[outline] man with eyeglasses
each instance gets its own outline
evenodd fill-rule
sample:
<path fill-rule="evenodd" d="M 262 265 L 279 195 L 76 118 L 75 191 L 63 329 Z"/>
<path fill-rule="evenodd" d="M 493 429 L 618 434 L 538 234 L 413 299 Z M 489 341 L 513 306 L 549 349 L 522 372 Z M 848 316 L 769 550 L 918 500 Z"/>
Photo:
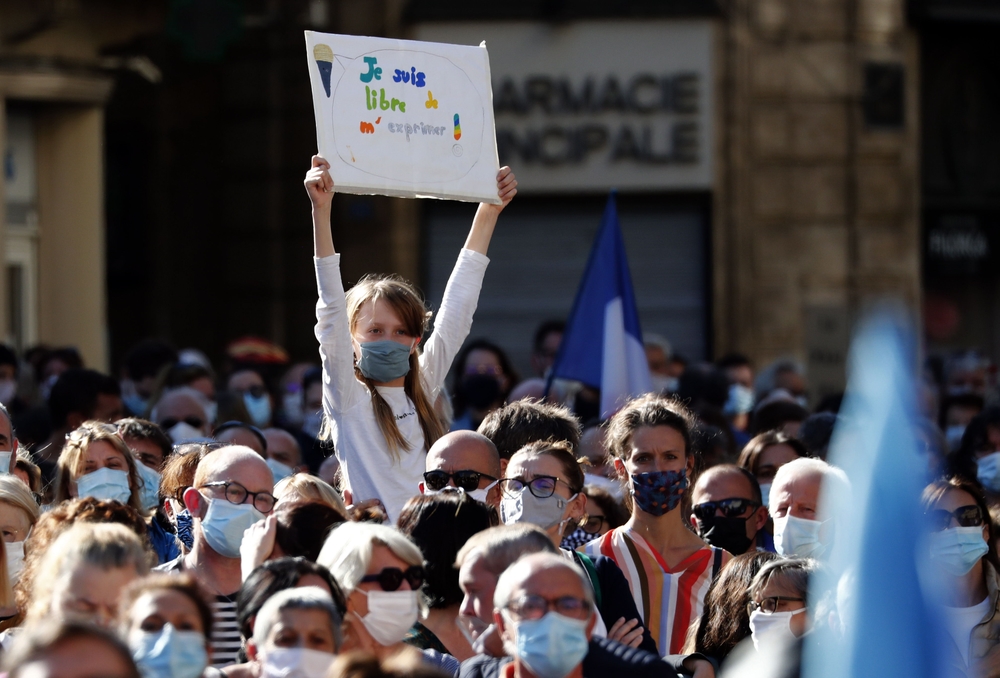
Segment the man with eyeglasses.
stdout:
<path fill-rule="evenodd" d="M 244 531 L 271 512 L 275 503 L 272 473 L 263 458 L 253 450 L 242 446 L 226 446 L 210 452 L 199 462 L 194 479 L 194 486 L 184 490 L 183 501 L 193 517 L 193 546 L 189 553 L 155 569 L 162 572 L 173 573 L 187 572 L 194 576 L 204 590 L 213 596 L 214 621 L 211 637 L 213 666 L 219 667 L 236 662 L 241 644 L 239 628 L 236 617 L 236 597 L 242 584 L 240 550 Z"/>
<path fill-rule="evenodd" d="M 501 472 L 499 455 L 495 446 L 488 438 L 476 432 L 463 430 L 449 433 L 443 436 L 432 445 L 426 456 L 424 481 L 418 485 L 421 494 L 431 494 L 443 491 L 456 491 L 460 489 L 474 498 L 498 509 L 500 501 L 498 482 Z"/>
<path fill-rule="evenodd" d="M 692 506 L 691 523 L 702 538 L 712 545 L 726 550 L 735 555 L 740 555 L 754 549 L 773 551 L 773 542 L 764 528 L 769 518 L 767 507 L 763 506 L 760 486 L 752 473 L 736 465 L 724 464 L 709 468 L 699 478 L 692 492 Z"/>

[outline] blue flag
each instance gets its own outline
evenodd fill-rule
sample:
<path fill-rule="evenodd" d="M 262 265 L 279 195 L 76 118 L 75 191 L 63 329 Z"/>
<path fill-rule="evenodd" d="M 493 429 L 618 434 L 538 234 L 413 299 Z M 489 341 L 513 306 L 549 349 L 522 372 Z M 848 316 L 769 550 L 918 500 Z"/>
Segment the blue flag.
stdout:
<path fill-rule="evenodd" d="M 852 484 L 851 497 L 824 493 L 825 515 L 833 517 L 836 533 L 827 576 L 812 582 L 810 597 L 814 605 L 824 593 L 834 592 L 841 629 L 823 630 L 805 637 L 802 675 L 806 678 L 851 678 L 863 676 L 926 678 L 948 675 L 944 662 L 948 633 L 940 624 L 937 599 L 925 574 L 927 548 L 925 519 L 920 506 L 920 494 L 928 480 L 927 461 L 918 451 L 915 433 L 917 421 L 915 339 L 898 312 L 884 310 L 870 317 L 854 340 L 850 355 L 848 389 L 828 461 L 846 472 Z"/>
<path fill-rule="evenodd" d="M 600 229 L 592 249 L 549 380 L 560 378 L 576 380 L 601 391 L 601 417 L 608 418 L 630 398 L 651 391 L 651 384 L 624 243 L 619 226 L 615 196 L 613 191 L 608 199 Z"/>

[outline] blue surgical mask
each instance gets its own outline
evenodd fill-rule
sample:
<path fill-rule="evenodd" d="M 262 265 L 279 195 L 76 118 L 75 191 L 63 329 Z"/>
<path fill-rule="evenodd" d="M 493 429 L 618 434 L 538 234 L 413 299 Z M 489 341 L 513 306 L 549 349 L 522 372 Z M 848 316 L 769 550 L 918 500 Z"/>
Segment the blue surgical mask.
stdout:
<path fill-rule="evenodd" d="M 270 401 L 269 397 L 266 393 L 258 397 L 254 397 L 251 393 L 247 392 L 243 394 L 244 404 L 251 419 L 255 425 L 262 428 L 267 426 L 270 422 L 272 413 Z"/>
<path fill-rule="evenodd" d="M 129 644 L 142 678 L 198 678 L 202 673 L 208 664 L 205 636 L 198 631 L 180 631 L 174 628 L 172 624 L 166 623 L 160 631 L 130 634 Z"/>
<path fill-rule="evenodd" d="M 538 620 L 523 620 L 514 624 L 516 639 L 515 655 L 534 674 L 540 678 L 564 678 L 571 670 L 582 662 L 589 649 L 586 631 L 588 620 L 571 619 L 554 611 L 550 611 Z"/>
<path fill-rule="evenodd" d="M 406 375 L 410 369 L 409 358 L 412 346 L 404 344 L 391 340 L 380 340 L 360 343 L 360 357 L 357 362 L 357 366 L 364 376 L 377 383 L 390 382 Z"/>
<path fill-rule="evenodd" d="M 983 526 L 972 526 L 970 527 L 955 527 L 932 533 L 929 538 L 930 559 L 951 575 L 957 577 L 966 575 L 981 558 L 987 554 L 988 546 L 983 537 Z"/>
<path fill-rule="evenodd" d="M 321 409 L 305 416 L 301 430 L 310 436 L 310 437 L 318 439 L 322 428 L 323 418 L 323 413 Z"/>
<path fill-rule="evenodd" d="M 763 506 L 768 507 L 769 505 L 769 495 L 771 488 L 771 483 L 765 483 L 760 485 Z"/>
<path fill-rule="evenodd" d="M 281 480 L 294 474 L 295 472 L 293 468 L 269 457 L 266 461 L 268 466 L 272 471 L 274 483 L 276 484 Z"/>
<path fill-rule="evenodd" d="M 122 401 L 127 410 L 138 417 L 144 416 L 148 407 L 148 401 L 137 394 L 124 395 Z"/>
<path fill-rule="evenodd" d="M 128 472 L 105 467 L 81 476 L 76 481 L 78 498 L 91 497 L 105 501 L 117 501 L 127 505 L 131 495 Z"/>
<path fill-rule="evenodd" d="M 1000 452 L 994 452 L 977 460 L 977 478 L 984 488 L 993 492 L 1000 492 L 1000 460 Z"/>
<path fill-rule="evenodd" d="M 140 496 L 140 502 L 144 510 L 150 510 L 157 507 L 159 503 L 159 499 L 158 490 L 161 477 L 159 473 L 137 460 L 136 466 L 141 483 Z"/>
<path fill-rule="evenodd" d="M 265 515 L 259 511 L 251 504 L 234 504 L 224 499 L 205 499 L 208 503 L 208 508 L 201 524 L 202 530 L 208 545 L 215 551 L 226 558 L 240 558 L 240 548 L 245 530 L 260 520 L 264 519 Z"/>
<path fill-rule="evenodd" d="M 0 475 L 6 474 L 10 474 L 10 465 L 11 459 L 14 454 L 13 451 L 0 451 Z"/>
<path fill-rule="evenodd" d="M 728 398 L 723 408 L 723 414 L 727 416 L 734 416 L 742 414 L 747 414 L 753 410 L 754 402 L 754 394 L 753 390 L 741 384 L 735 383 L 729 386 Z"/>

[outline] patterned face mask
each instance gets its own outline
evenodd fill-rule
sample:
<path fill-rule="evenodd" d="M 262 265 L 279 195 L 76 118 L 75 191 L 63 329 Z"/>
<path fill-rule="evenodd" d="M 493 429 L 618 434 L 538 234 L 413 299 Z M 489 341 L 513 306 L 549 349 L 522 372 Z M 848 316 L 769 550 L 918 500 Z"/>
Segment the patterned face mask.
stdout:
<path fill-rule="evenodd" d="M 187 508 L 175 513 L 175 525 L 177 537 L 189 551 L 193 546 L 193 519 Z"/>
<path fill-rule="evenodd" d="M 641 510 L 654 516 L 661 516 L 674 509 L 678 506 L 687 487 L 686 468 L 679 471 L 660 471 L 644 473 L 638 473 L 631 476 L 631 494 L 636 504 Z"/>

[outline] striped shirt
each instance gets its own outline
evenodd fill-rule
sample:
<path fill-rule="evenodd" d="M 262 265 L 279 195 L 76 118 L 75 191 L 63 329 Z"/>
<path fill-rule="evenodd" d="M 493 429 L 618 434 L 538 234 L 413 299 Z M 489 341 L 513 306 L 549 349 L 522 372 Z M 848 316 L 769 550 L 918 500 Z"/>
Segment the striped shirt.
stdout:
<path fill-rule="evenodd" d="M 210 638 L 210 644 L 212 652 L 212 666 L 218 668 L 234 664 L 239 662 L 239 652 L 242 646 L 242 640 L 237 619 L 237 608 L 236 604 L 237 592 L 231 596 L 217 595 L 212 599 L 213 623 Z M 184 571 L 184 556 L 179 557 L 155 568 L 154 571 L 171 574 L 178 574 Z"/>
<path fill-rule="evenodd" d="M 656 642 L 662 656 L 680 653 L 685 643 L 689 627 L 701 614 L 705 595 L 714 576 L 732 556 L 727 552 L 712 546 L 700 549 L 670 569 L 660 554 L 641 536 L 618 527 L 586 545 L 584 549 L 589 556 L 603 555 L 612 559 L 620 568 L 628 581 L 637 607 L 647 628 Z"/>

